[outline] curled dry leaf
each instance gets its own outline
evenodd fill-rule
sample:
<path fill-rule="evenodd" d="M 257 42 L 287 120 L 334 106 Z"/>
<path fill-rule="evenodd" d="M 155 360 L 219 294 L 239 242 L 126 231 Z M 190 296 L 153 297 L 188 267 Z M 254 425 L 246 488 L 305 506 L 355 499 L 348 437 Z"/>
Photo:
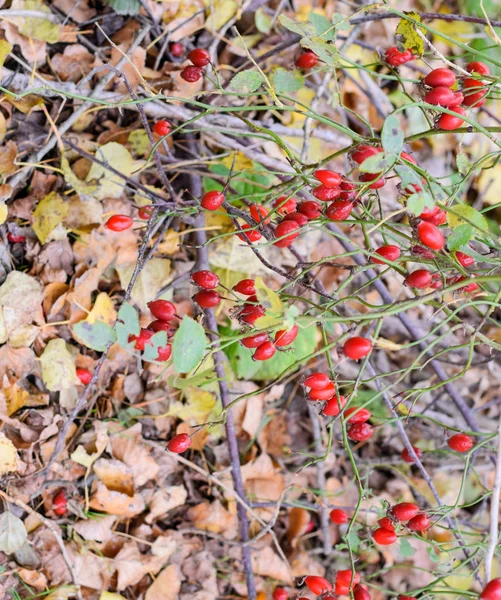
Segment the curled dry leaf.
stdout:
<path fill-rule="evenodd" d="M 99 458 L 93 465 L 94 472 L 99 479 L 109 490 L 113 490 L 131 496 L 134 494 L 134 485 L 132 473 L 129 467 L 120 461 L 116 460 Z"/>
<path fill-rule="evenodd" d="M 132 471 L 135 485 L 139 487 L 157 476 L 159 470 L 159 466 L 150 454 L 150 449 L 146 447 L 142 441 L 141 433 L 142 429 L 140 424 L 136 424 L 130 428 L 121 432 L 115 433 L 110 436 L 110 440 L 113 457 L 128 465 Z"/>
<path fill-rule="evenodd" d="M 108 514 L 126 518 L 134 517 L 144 511 L 145 505 L 143 498 L 137 493 L 132 496 L 116 491 L 110 490 L 101 482 L 94 482 L 93 487 L 93 492 L 89 504 L 91 508 Z"/>

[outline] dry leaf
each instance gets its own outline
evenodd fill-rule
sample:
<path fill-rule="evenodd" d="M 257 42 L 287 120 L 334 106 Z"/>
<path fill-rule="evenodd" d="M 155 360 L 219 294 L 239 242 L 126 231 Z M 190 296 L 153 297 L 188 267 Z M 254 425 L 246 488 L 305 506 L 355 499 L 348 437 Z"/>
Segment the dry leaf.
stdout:
<path fill-rule="evenodd" d="M 94 464 L 93 468 L 96 475 L 100 480 L 108 489 L 120 492 L 129 496 L 134 495 L 134 484 L 131 471 L 122 461 L 99 458 Z"/>
<path fill-rule="evenodd" d="M 153 523 L 160 517 L 162 517 L 174 508 L 181 506 L 185 503 L 188 494 L 184 486 L 171 486 L 155 491 L 149 503 L 149 512 L 145 519 L 146 523 Z"/>
<path fill-rule="evenodd" d="M 179 594 L 181 587 L 181 582 L 179 573 L 176 565 L 168 565 L 158 576 L 146 592 L 145 600 L 176 600 L 179 598 Z"/>
<path fill-rule="evenodd" d="M 33 214 L 33 229 L 40 241 L 44 244 L 55 229 L 65 218 L 69 211 L 69 205 L 57 193 L 53 192 L 41 199 Z"/>
<path fill-rule="evenodd" d="M 113 457 L 118 459 L 130 467 L 133 473 L 135 485 L 139 487 L 157 476 L 159 470 L 159 466 L 151 456 L 150 451 L 142 442 L 141 433 L 141 425 L 137 424 L 126 430 L 118 433 L 111 434 L 110 440 Z"/>
<path fill-rule="evenodd" d="M 117 519 L 115 516 L 94 516 L 86 520 L 79 521 L 72 526 L 78 534 L 86 540 L 104 542 L 108 540 L 112 537 L 113 533 L 112 529 Z"/>
<path fill-rule="evenodd" d="M 18 466 L 18 456 L 17 451 L 13 443 L 7 438 L 3 432 L 0 432 L 0 476 L 17 470 Z"/>
<path fill-rule="evenodd" d="M 104 484 L 96 481 L 93 485 L 93 492 L 89 504 L 91 508 L 109 514 L 127 518 L 131 518 L 143 512 L 145 508 L 145 504 L 143 499 L 140 495 L 136 494 L 132 497 L 113 490 L 108 490 Z"/>
<path fill-rule="evenodd" d="M 66 343 L 63 339 L 50 340 L 40 358 L 42 373 L 42 378 L 48 390 L 55 391 L 67 390 L 80 383 L 76 373 L 76 369 L 73 356 L 68 350 Z"/>
<path fill-rule="evenodd" d="M 97 149 L 96 153 L 96 157 L 101 163 L 105 163 L 121 173 L 126 177 L 130 177 L 134 171 L 138 169 L 142 163 L 134 160 L 128 150 L 120 144 L 115 142 L 110 142 Z M 121 196 L 126 183 L 126 180 L 116 175 L 100 164 L 93 162 L 86 179 L 87 182 L 97 181 L 98 187 L 94 194 L 96 198 L 101 200 L 105 198 L 117 198 Z"/>
<path fill-rule="evenodd" d="M 5 176 L 13 174 L 16 170 L 15 161 L 17 154 L 17 146 L 13 141 L 8 140 L 5 145 L 0 146 L 0 176 Z"/>
<path fill-rule="evenodd" d="M 147 303 L 155 299 L 159 291 L 169 280 L 171 262 L 167 259 L 157 258 L 152 258 L 141 272 L 137 279 L 132 292 L 132 301 L 138 305 L 143 312 L 147 311 Z M 117 271 L 119 275 L 122 288 L 126 290 L 131 278 L 137 262 L 117 266 Z"/>
<path fill-rule="evenodd" d="M 233 539 L 236 535 L 236 516 L 224 508 L 218 499 L 212 503 L 204 502 L 190 508 L 187 513 L 188 518 L 193 521 L 194 528 L 200 529 L 214 533 L 221 534 L 228 539 Z"/>

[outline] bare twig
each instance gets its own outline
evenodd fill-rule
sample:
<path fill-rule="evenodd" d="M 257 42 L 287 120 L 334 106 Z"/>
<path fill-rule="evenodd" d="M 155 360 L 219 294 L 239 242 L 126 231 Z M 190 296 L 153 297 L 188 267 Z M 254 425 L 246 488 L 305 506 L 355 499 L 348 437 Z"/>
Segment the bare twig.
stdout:
<path fill-rule="evenodd" d="M 490 503 L 490 519 L 489 540 L 484 562 L 485 578 L 485 584 L 491 579 L 492 564 L 495 552 L 499 539 L 499 507 L 501 492 L 501 415 L 500 413 L 498 429 L 498 439 L 495 476 Z"/>

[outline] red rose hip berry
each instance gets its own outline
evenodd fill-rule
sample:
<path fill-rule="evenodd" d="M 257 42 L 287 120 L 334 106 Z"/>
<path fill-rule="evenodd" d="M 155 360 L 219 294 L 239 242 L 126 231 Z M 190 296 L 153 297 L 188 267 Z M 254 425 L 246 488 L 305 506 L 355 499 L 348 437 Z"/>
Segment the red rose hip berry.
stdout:
<path fill-rule="evenodd" d="M 262 205 L 252 204 L 250 208 L 250 213 L 253 219 L 258 223 L 269 224 L 272 218 L 267 217 L 269 213 L 268 209 Z"/>
<path fill-rule="evenodd" d="M 148 308 L 155 318 L 164 321 L 168 321 L 173 320 L 176 316 L 176 309 L 175 305 L 171 302 L 166 300 L 160 299 L 161 300 L 150 301 L 148 304 Z"/>
<path fill-rule="evenodd" d="M 322 183 L 322 185 L 328 188 L 334 188 L 339 187 L 342 181 L 341 175 L 333 171 L 325 169 L 318 169 L 313 174 L 316 179 Z"/>
<path fill-rule="evenodd" d="M 252 228 L 250 224 L 244 223 L 246 224 L 241 225 L 241 232 L 236 235 L 243 241 L 252 243 L 260 240 L 262 237 L 261 233 L 256 229 Z"/>
<path fill-rule="evenodd" d="M 296 338 L 298 334 L 298 326 L 294 325 L 290 330 L 280 330 L 276 332 L 275 337 L 275 345 L 278 347 L 284 347 L 288 346 L 293 343 Z"/>
<path fill-rule="evenodd" d="M 168 134 L 171 130 L 171 125 L 169 121 L 165 120 L 159 120 L 154 124 L 153 128 L 153 132 L 162 137 L 168 135 Z"/>
<path fill-rule="evenodd" d="M 346 410 L 344 414 L 345 418 L 349 424 L 364 423 L 368 421 L 371 417 L 371 414 L 369 410 L 364 408 L 353 407 Z"/>
<path fill-rule="evenodd" d="M 433 277 L 431 273 L 425 269 L 418 269 L 407 276 L 404 281 L 405 285 L 413 288 L 420 289 L 425 289 L 431 286 Z"/>
<path fill-rule="evenodd" d="M 371 600 L 371 596 L 367 589 L 360 584 L 356 584 L 353 589 L 353 594 L 354 600 Z"/>
<path fill-rule="evenodd" d="M 92 378 L 92 373 L 87 369 L 81 368 L 77 368 L 76 371 L 77 376 L 80 381 L 83 385 L 87 385 L 91 382 Z"/>
<path fill-rule="evenodd" d="M 223 203 L 226 197 L 219 191 L 213 190 L 205 193 L 201 200 L 201 206 L 205 209 L 210 211 L 214 211 L 218 209 Z"/>
<path fill-rule="evenodd" d="M 378 524 L 380 527 L 394 532 L 395 531 L 395 527 L 393 522 L 390 518 L 386 517 L 384 517 L 378 520 Z"/>
<path fill-rule="evenodd" d="M 368 355 L 372 348 L 372 343 L 368 339 L 358 336 L 347 339 L 343 346 L 343 352 L 345 355 L 347 357 L 354 360 L 358 360 Z"/>
<path fill-rule="evenodd" d="M 339 221 L 346 220 L 350 215 L 353 209 L 354 205 L 350 200 L 339 200 L 331 203 L 328 207 L 325 214 L 328 219 L 334 221 Z"/>
<path fill-rule="evenodd" d="M 489 581 L 482 591 L 480 595 L 480 600 L 501 600 L 501 578 L 496 578 Z"/>
<path fill-rule="evenodd" d="M 264 361 L 268 360 L 273 357 L 277 350 L 276 346 L 272 341 L 267 341 L 258 347 L 252 356 L 252 359 L 256 361 Z"/>
<path fill-rule="evenodd" d="M 297 67 L 303 70 L 308 70 L 313 68 L 317 65 L 319 61 L 318 57 L 314 52 L 310 51 L 306 51 L 297 58 L 295 63 Z"/>
<path fill-rule="evenodd" d="M 322 411 L 322 415 L 329 417 L 334 417 L 340 414 L 341 410 L 343 409 L 346 404 L 346 398 L 340 394 L 339 399 L 336 395 L 332 395 L 334 396 L 328 399 L 325 406 Z"/>
<path fill-rule="evenodd" d="M 462 433 L 458 433 L 449 438 L 448 443 L 449 447 L 456 452 L 461 453 L 468 452 L 473 446 L 473 441 L 471 437 L 466 434 Z"/>
<path fill-rule="evenodd" d="M 245 279 L 238 282 L 233 288 L 234 291 L 239 293 L 243 295 L 250 296 L 254 295 L 256 292 L 255 285 L 255 281 L 252 279 Z"/>
<path fill-rule="evenodd" d="M 421 243 L 430 248 L 437 251 L 442 249 L 445 244 L 444 236 L 438 227 L 432 223 L 425 221 L 421 221 L 417 227 L 417 235 Z"/>
<path fill-rule="evenodd" d="M 377 544 L 382 545 L 390 545 L 394 543 L 397 539 L 397 535 L 395 531 L 391 531 L 385 528 L 377 528 L 372 534 L 374 540 Z"/>
<path fill-rule="evenodd" d="M 299 204 L 298 211 L 302 214 L 306 216 L 308 220 L 318 219 L 321 215 L 321 211 L 319 203 L 312 201 L 306 201 Z"/>
<path fill-rule="evenodd" d="M 401 51 L 395 46 L 386 49 L 385 54 L 385 60 L 387 64 L 391 66 L 396 67 L 411 61 L 416 58 L 410 50 Z"/>
<path fill-rule="evenodd" d="M 424 513 L 420 513 L 414 517 L 407 523 L 407 527 L 411 530 L 420 532 L 429 529 L 431 525 L 431 521 L 429 516 Z"/>
<path fill-rule="evenodd" d="M 311 389 L 323 389 L 327 387 L 331 382 L 330 378 L 324 373 L 316 372 L 306 377 L 303 384 Z"/>
<path fill-rule="evenodd" d="M 199 67 L 193 66 L 186 66 L 180 73 L 180 77 L 184 80 L 189 83 L 194 83 L 198 81 L 203 76 L 203 72 Z"/>
<path fill-rule="evenodd" d="M 297 208 L 296 201 L 292 198 L 288 198 L 285 196 L 280 196 L 274 203 L 274 207 L 278 214 L 282 215 L 282 216 L 296 211 L 296 206 Z"/>
<path fill-rule="evenodd" d="M 399 247 L 394 245 L 386 245 L 380 247 L 375 250 L 375 253 L 390 261 L 396 261 L 400 256 L 401 252 Z M 372 256 L 371 261 L 377 264 L 386 264 L 374 256 Z"/>
<path fill-rule="evenodd" d="M 330 520 L 335 524 L 339 524 L 337 525 L 343 524 L 347 522 L 349 518 L 347 514 L 344 510 L 340 509 L 334 509 L 329 512 Z"/>
<path fill-rule="evenodd" d="M 358 423 L 350 426 L 347 432 L 348 438 L 354 441 L 359 442 L 365 441 L 369 439 L 373 435 L 374 431 L 373 427 L 367 423 Z"/>
<path fill-rule="evenodd" d="M 456 83 L 456 78 L 454 74 L 450 69 L 444 68 L 438 68 L 433 70 L 423 79 L 423 83 L 428 86 L 434 88 L 441 86 L 444 86 L 448 88 L 452 87 Z"/>
<path fill-rule="evenodd" d="M 450 108 L 459 116 L 443 113 L 438 119 L 436 123 L 436 128 L 443 129 L 448 131 L 452 131 L 460 127 L 464 123 L 464 119 L 460 117 L 466 115 L 465 110 L 460 106 L 456 106 L 458 107 Z"/>
<path fill-rule="evenodd" d="M 414 517 L 419 513 L 419 508 L 416 504 L 407 502 L 403 502 L 395 505 L 391 510 L 391 513 L 396 520 L 404 522 L 408 521 Z"/>
<path fill-rule="evenodd" d="M 179 42 L 172 42 L 169 47 L 170 52 L 173 57 L 178 58 L 182 56 L 184 52 L 184 46 Z"/>
<path fill-rule="evenodd" d="M 333 382 L 329 382 L 327 386 L 321 389 L 311 389 L 308 393 L 308 399 L 312 401 L 327 401 L 334 397 L 336 392 L 335 384 Z"/>
<path fill-rule="evenodd" d="M 218 276 L 214 273 L 209 270 L 201 270 L 203 271 L 198 271 L 192 274 L 191 278 L 194 283 L 199 287 L 209 290 L 216 288 L 219 284 L 220 281 Z"/>
<path fill-rule="evenodd" d="M 289 596 L 287 592 L 284 588 L 280 587 L 276 587 L 272 594 L 272 599 L 275 600 L 288 600 Z"/>
<path fill-rule="evenodd" d="M 295 239 L 298 237 L 300 228 L 298 224 L 294 221 L 282 221 L 275 229 L 274 233 L 276 238 L 281 238 L 283 239 L 278 239 L 273 243 L 277 247 L 282 248 L 291 246 Z"/>
<path fill-rule="evenodd" d="M 221 300 L 220 294 L 212 290 L 201 290 L 194 295 L 193 299 L 201 308 L 206 309 L 213 308 L 219 304 Z"/>
<path fill-rule="evenodd" d="M 332 586 L 330 582 L 324 578 L 319 576 L 307 576 L 304 581 L 305 584 L 311 592 L 315 595 L 320 596 L 325 593 L 332 591 Z"/>
<path fill-rule="evenodd" d="M 167 449 L 171 452 L 178 454 L 178 453 L 182 453 L 189 449 L 192 443 L 189 435 L 185 433 L 175 435 L 167 444 Z"/>
<path fill-rule="evenodd" d="M 401 458 L 406 462 L 411 464 L 415 462 L 414 458 L 411 454 L 407 448 L 404 448 L 401 453 Z M 416 446 L 412 446 L 414 452 L 419 459 L 421 458 L 422 454 L 422 450 Z"/>
<path fill-rule="evenodd" d="M 207 66 L 210 62 L 210 55 L 208 51 L 204 49 L 198 48 L 193 49 L 195 50 L 190 51 L 188 55 L 188 59 L 192 62 L 194 66 L 199 68 Z"/>
<path fill-rule="evenodd" d="M 116 232 L 121 232 L 127 230 L 133 226 L 133 219 L 126 215 L 114 215 L 109 218 L 105 225 L 107 229 Z"/>

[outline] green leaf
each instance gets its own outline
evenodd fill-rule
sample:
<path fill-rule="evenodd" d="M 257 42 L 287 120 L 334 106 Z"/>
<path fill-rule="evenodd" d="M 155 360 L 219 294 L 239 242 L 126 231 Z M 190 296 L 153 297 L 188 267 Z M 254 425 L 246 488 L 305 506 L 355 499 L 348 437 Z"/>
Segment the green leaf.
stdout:
<path fill-rule="evenodd" d="M 189 387 L 201 387 L 208 385 L 217 381 L 217 378 L 214 378 L 214 369 L 212 368 L 206 370 L 191 377 L 186 378 L 182 378 L 175 375 L 171 375 L 168 379 L 168 385 L 177 389 L 183 390 Z"/>
<path fill-rule="evenodd" d="M 123 323 L 127 332 L 132 335 L 139 335 L 140 331 L 140 325 L 139 318 L 137 312 L 131 304 L 125 301 L 121 306 L 117 316 L 118 320 Z"/>
<path fill-rule="evenodd" d="M 382 145 L 387 154 L 399 154 L 403 151 L 404 131 L 400 122 L 396 115 L 392 114 L 387 117 L 384 123 L 381 136 Z"/>
<path fill-rule="evenodd" d="M 460 204 L 451 207 L 447 214 L 447 220 L 450 227 L 454 229 L 464 224 L 468 224 L 472 226 L 474 230 L 488 231 L 488 221 L 480 212 L 471 206 L 464 204 Z"/>
<path fill-rule="evenodd" d="M 166 346 L 167 342 L 167 333 L 164 331 L 160 331 L 153 335 L 145 346 L 145 349 L 142 356 L 143 360 L 149 362 L 156 361 L 158 357 L 158 352 L 159 348 Z"/>
<path fill-rule="evenodd" d="M 345 31 L 349 30 L 351 26 L 348 19 L 343 15 L 340 13 L 334 13 L 332 16 L 332 24 L 335 25 L 337 30 L 341 31 Z"/>
<path fill-rule="evenodd" d="M 466 245 L 473 239 L 474 235 L 474 230 L 472 226 L 468 224 L 463 224 L 456 227 L 448 238 L 447 242 L 447 246 L 450 251 L 457 250 Z"/>
<path fill-rule="evenodd" d="M 400 35 L 401 37 L 403 47 L 407 50 L 411 50 L 413 54 L 422 56 L 424 52 L 424 39 L 417 33 L 418 29 L 421 33 L 426 34 L 426 30 L 418 25 L 406 19 L 401 19 L 396 29 L 396 35 Z M 404 13 L 416 21 L 421 22 L 421 16 L 415 12 L 408 12 Z"/>
<path fill-rule="evenodd" d="M 304 78 L 299 71 L 289 71 L 281 67 L 276 67 L 271 74 L 271 81 L 273 86 L 278 93 L 295 92 L 304 86 Z"/>
<path fill-rule="evenodd" d="M 423 211 L 425 207 L 430 208 L 434 207 L 434 202 L 432 197 L 426 192 L 421 192 L 410 195 L 407 199 L 407 210 L 418 217 Z"/>
<path fill-rule="evenodd" d="M 312 12 L 309 18 L 310 22 L 314 25 L 316 34 L 324 40 L 331 41 L 335 40 L 336 31 L 331 22 L 325 17 L 316 13 Z M 327 30 L 328 32 L 327 34 L 323 35 Z"/>
<path fill-rule="evenodd" d="M 7 509 L 0 517 L 0 550 L 6 554 L 12 554 L 21 548 L 27 540 L 27 532 L 22 520 L 14 515 Z"/>
<path fill-rule="evenodd" d="M 141 5 L 139 0 L 105 0 L 106 4 L 110 5 L 118 14 L 125 15 L 137 15 L 140 11 Z"/>
<path fill-rule="evenodd" d="M 295 21 L 284 15 L 279 15 L 278 20 L 282 26 L 291 31 L 302 36 L 314 36 L 316 32 L 315 31 L 315 27 L 310 23 L 299 23 Z"/>
<path fill-rule="evenodd" d="M 432 562 L 437 563 L 438 563 L 440 559 L 440 555 L 436 550 L 434 547 L 427 546 L 427 551 L 428 555 Z"/>
<path fill-rule="evenodd" d="M 361 172 L 374 174 L 381 173 L 385 171 L 394 164 L 396 157 L 393 155 L 386 155 L 380 151 L 379 153 L 366 159 L 360 164 L 359 169 Z"/>
<path fill-rule="evenodd" d="M 270 33 L 272 25 L 272 20 L 270 16 L 266 14 L 262 7 L 259 7 L 255 14 L 255 22 L 257 30 L 262 33 Z"/>
<path fill-rule="evenodd" d="M 259 71 L 247 70 L 239 73 L 232 79 L 228 87 L 228 90 L 237 94 L 249 94 L 254 92 L 259 89 L 264 80 L 262 75 Z"/>
<path fill-rule="evenodd" d="M 74 324 L 73 330 L 83 344 L 89 348 L 101 352 L 105 351 L 108 345 L 116 341 L 116 334 L 114 329 L 106 323 L 102 321 L 95 321 L 94 323 L 90 323 L 86 320 Z"/>
<path fill-rule="evenodd" d="M 194 369 L 199 363 L 203 357 L 206 348 L 207 342 L 203 327 L 197 322 L 188 316 L 184 316 L 180 326 L 174 336 L 172 352 L 173 356 L 174 368 L 177 373 L 187 373 Z"/>
<path fill-rule="evenodd" d="M 416 551 L 411 545 L 408 540 L 404 538 L 400 538 L 399 551 L 400 555 L 405 558 L 414 556 L 414 555 Z"/>
<path fill-rule="evenodd" d="M 456 157 L 456 162 L 459 173 L 463 175 L 465 175 L 469 171 L 471 166 L 471 162 L 469 158 L 467 157 L 465 153 L 461 152 L 459 152 Z"/>
<path fill-rule="evenodd" d="M 338 51 L 335 46 L 321 39 L 312 40 L 305 37 L 300 40 L 300 45 L 303 47 L 313 51 L 320 59 L 330 66 L 338 66 L 340 62 L 340 56 Z"/>

